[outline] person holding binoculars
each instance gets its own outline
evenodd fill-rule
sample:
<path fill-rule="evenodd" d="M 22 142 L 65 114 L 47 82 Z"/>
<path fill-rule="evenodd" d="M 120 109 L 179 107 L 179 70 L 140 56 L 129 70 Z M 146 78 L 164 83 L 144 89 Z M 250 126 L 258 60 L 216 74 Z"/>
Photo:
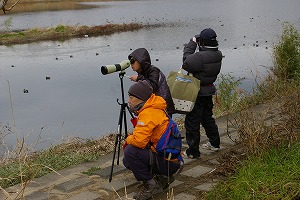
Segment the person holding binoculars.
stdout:
<path fill-rule="evenodd" d="M 216 32 L 210 28 L 206 28 L 199 33 L 201 34 L 193 36 L 185 46 L 183 52 L 183 63 L 182 68 L 188 72 L 193 74 L 193 76 L 201 81 L 200 88 L 195 104 L 191 112 L 187 114 L 185 119 L 186 139 L 189 147 L 185 153 L 189 158 L 200 158 L 199 144 L 200 146 L 200 123 L 204 128 L 207 136 L 210 141 L 203 145 L 203 148 L 215 151 L 220 150 L 220 138 L 218 128 L 213 117 L 213 103 L 212 96 L 217 92 L 214 84 L 221 69 L 222 61 L 222 53 L 218 48 L 218 44 Z M 196 51 L 198 45 L 200 51 Z"/>
<path fill-rule="evenodd" d="M 129 60 L 133 71 L 137 72 L 137 75 L 133 75 L 129 77 L 130 79 L 131 80 L 137 82 L 141 80 L 146 80 L 149 82 L 153 89 L 153 93 L 159 96 L 163 97 L 163 98 L 167 103 L 167 112 L 169 115 L 171 117 L 175 110 L 174 105 L 169 88 L 167 84 L 166 78 L 164 74 L 162 73 L 160 69 L 151 64 L 151 59 L 148 51 L 144 48 L 139 48 L 135 50 L 128 56 Z"/>

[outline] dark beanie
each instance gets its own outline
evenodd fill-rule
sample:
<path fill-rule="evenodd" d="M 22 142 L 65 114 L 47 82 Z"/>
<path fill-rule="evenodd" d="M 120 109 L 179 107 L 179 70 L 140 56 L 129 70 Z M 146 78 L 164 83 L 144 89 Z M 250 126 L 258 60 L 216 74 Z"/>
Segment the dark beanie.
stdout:
<path fill-rule="evenodd" d="M 216 40 L 217 35 L 215 31 L 214 30 L 210 28 L 205 28 L 207 29 L 202 30 L 199 35 L 194 36 L 197 38 L 198 38 L 206 40 Z"/>
<path fill-rule="evenodd" d="M 153 91 L 152 87 L 151 86 L 146 80 L 142 80 L 135 83 L 129 88 L 128 93 L 128 94 L 144 101 L 148 100 L 150 97 Z"/>

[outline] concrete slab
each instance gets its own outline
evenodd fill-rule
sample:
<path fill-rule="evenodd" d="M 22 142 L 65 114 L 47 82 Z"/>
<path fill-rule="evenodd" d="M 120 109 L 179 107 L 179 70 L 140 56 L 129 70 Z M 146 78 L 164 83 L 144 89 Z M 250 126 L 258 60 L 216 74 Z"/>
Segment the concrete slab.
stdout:
<path fill-rule="evenodd" d="M 208 161 L 208 162 L 215 165 L 220 165 L 220 162 L 219 162 L 215 159 L 211 160 Z"/>
<path fill-rule="evenodd" d="M 103 168 L 110 167 L 112 164 L 112 156 L 110 159 L 105 162 L 100 162 L 102 163 L 98 166 L 101 168 Z M 123 157 L 122 154 L 123 156 L 123 151 L 121 151 L 120 154 L 119 161 L 119 165 L 123 166 L 121 165 L 123 165 L 122 159 L 123 161 Z M 114 165 L 118 166 L 117 163 L 118 160 L 117 155 L 116 155 L 114 163 Z"/>
<path fill-rule="evenodd" d="M 192 200 L 196 199 L 196 196 L 194 195 L 192 195 L 184 193 L 180 193 L 180 194 L 175 195 L 174 200 Z"/>
<path fill-rule="evenodd" d="M 25 196 L 25 200 L 42 200 L 55 199 L 56 197 L 56 196 L 52 194 L 53 195 L 44 192 L 42 191 L 38 191 L 36 192 L 35 192 L 27 196 Z"/>
<path fill-rule="evenodd" d="M 183 175 L 193 177 L 198 177 L 211 171 L 215 169 L 213 168 L 212 168 L 204 166 L 198 165 L 200 166 L 197 166 L 188 170 L 182 172 L 181 175 Z"/>
<path fill-rule="evenodd" d="M 138 182 L 134 177 L 132 174 L 125 174 L 121 176 L 123 177 L 117 177 L 110 182 L 108 182 L 101 186 L 102 189 L 110 191 L 117 191 L 121 189 L 125 189 L 125 187 L 129 187 L 133 185 L 138 183 Z"/>
<path fill-rule="evenodd" d="M 91 174 L 98 175 L 102 178 L 107 179 L 110 177 L 111 170 L 111 166 L 104 168 L 96 171 Z M 117 175 L 123 173 L 128 170 L 122 165 L 114 165 L 113 170 L 113 175 Z"/>
<path fill-rule="evenodd" d="M 201 145 L 200 152 L 200 153 L 206 155 L 210 155 L 214 153 L 216 153 L 216 152 L 206 149 L 202 148 L 202 147 Z"/>
<path fill-rule="evenodd" d="M 183 156 L 184 164 L 185 165 L 193 161 L 196 161 L 198 159 L 192 159 L 186 156 Z"/>
<path fill-rule="evenodd" d="M 100 195 L 99 197 L 99 194 L 87 191 L 83 191 L 85 192 L 82 192 L 67 199 L 68 200 L 99 200 L 103 199 L 103 197 L 102 199 Z"/>
<path fill-rule="evenodd" d="M 173 188 L 184 183 L 184 182 L 177 180 L 174 181 L 174 182 L 170 184 L 169 188 Z"/>
<path fill-rule="evenodd" d="M 94 183 L 94 181 L 85 177 L 78 177 L 80 178 L 73 179 L 55 186 L 55 188 L 64 192 L 68 193 L 76 190 L 89 185 Z"/>
<path fill-rule="evenodd" d="M 212 182 L 210 183 L 205 183 L 200 185 L 194 188 L 198 189 L 196 190 L 206 191 L 207 192 L 212 190 L 212 189 L 217 183 Z"/>

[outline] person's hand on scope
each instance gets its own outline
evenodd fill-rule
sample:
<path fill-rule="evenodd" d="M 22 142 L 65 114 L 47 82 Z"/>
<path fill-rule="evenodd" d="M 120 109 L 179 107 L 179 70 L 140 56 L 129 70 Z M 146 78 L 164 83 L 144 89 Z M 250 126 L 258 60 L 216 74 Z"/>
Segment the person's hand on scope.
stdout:
<path fill-rule="evenodd" d="M 132 81 L 135 81 L 136 82 L 138 75 L 133 75 L 128 78 Z"/>

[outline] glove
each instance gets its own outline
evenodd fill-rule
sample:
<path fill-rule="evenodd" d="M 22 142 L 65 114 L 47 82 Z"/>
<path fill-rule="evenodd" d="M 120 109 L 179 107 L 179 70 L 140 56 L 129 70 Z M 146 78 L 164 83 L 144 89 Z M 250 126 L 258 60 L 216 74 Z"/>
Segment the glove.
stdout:
<path fill-rule="evenodd" d="M 123 151 L 125 149 L 128 144 L 126 141 L 125 141 L 123 145 Z"/>
<path fill-rule="evenodd" d="M 137 121 L 137 117 L 133 117 L 135 118 L 131 118 L 130 120 L 134 128 L 136 126 L 138 119 Z"/>
<path fill-rule="evenodd" d="M 195 37 L 194 36 L 191 40 L 196 43 L 197 43 L 197 38 Z"/>

